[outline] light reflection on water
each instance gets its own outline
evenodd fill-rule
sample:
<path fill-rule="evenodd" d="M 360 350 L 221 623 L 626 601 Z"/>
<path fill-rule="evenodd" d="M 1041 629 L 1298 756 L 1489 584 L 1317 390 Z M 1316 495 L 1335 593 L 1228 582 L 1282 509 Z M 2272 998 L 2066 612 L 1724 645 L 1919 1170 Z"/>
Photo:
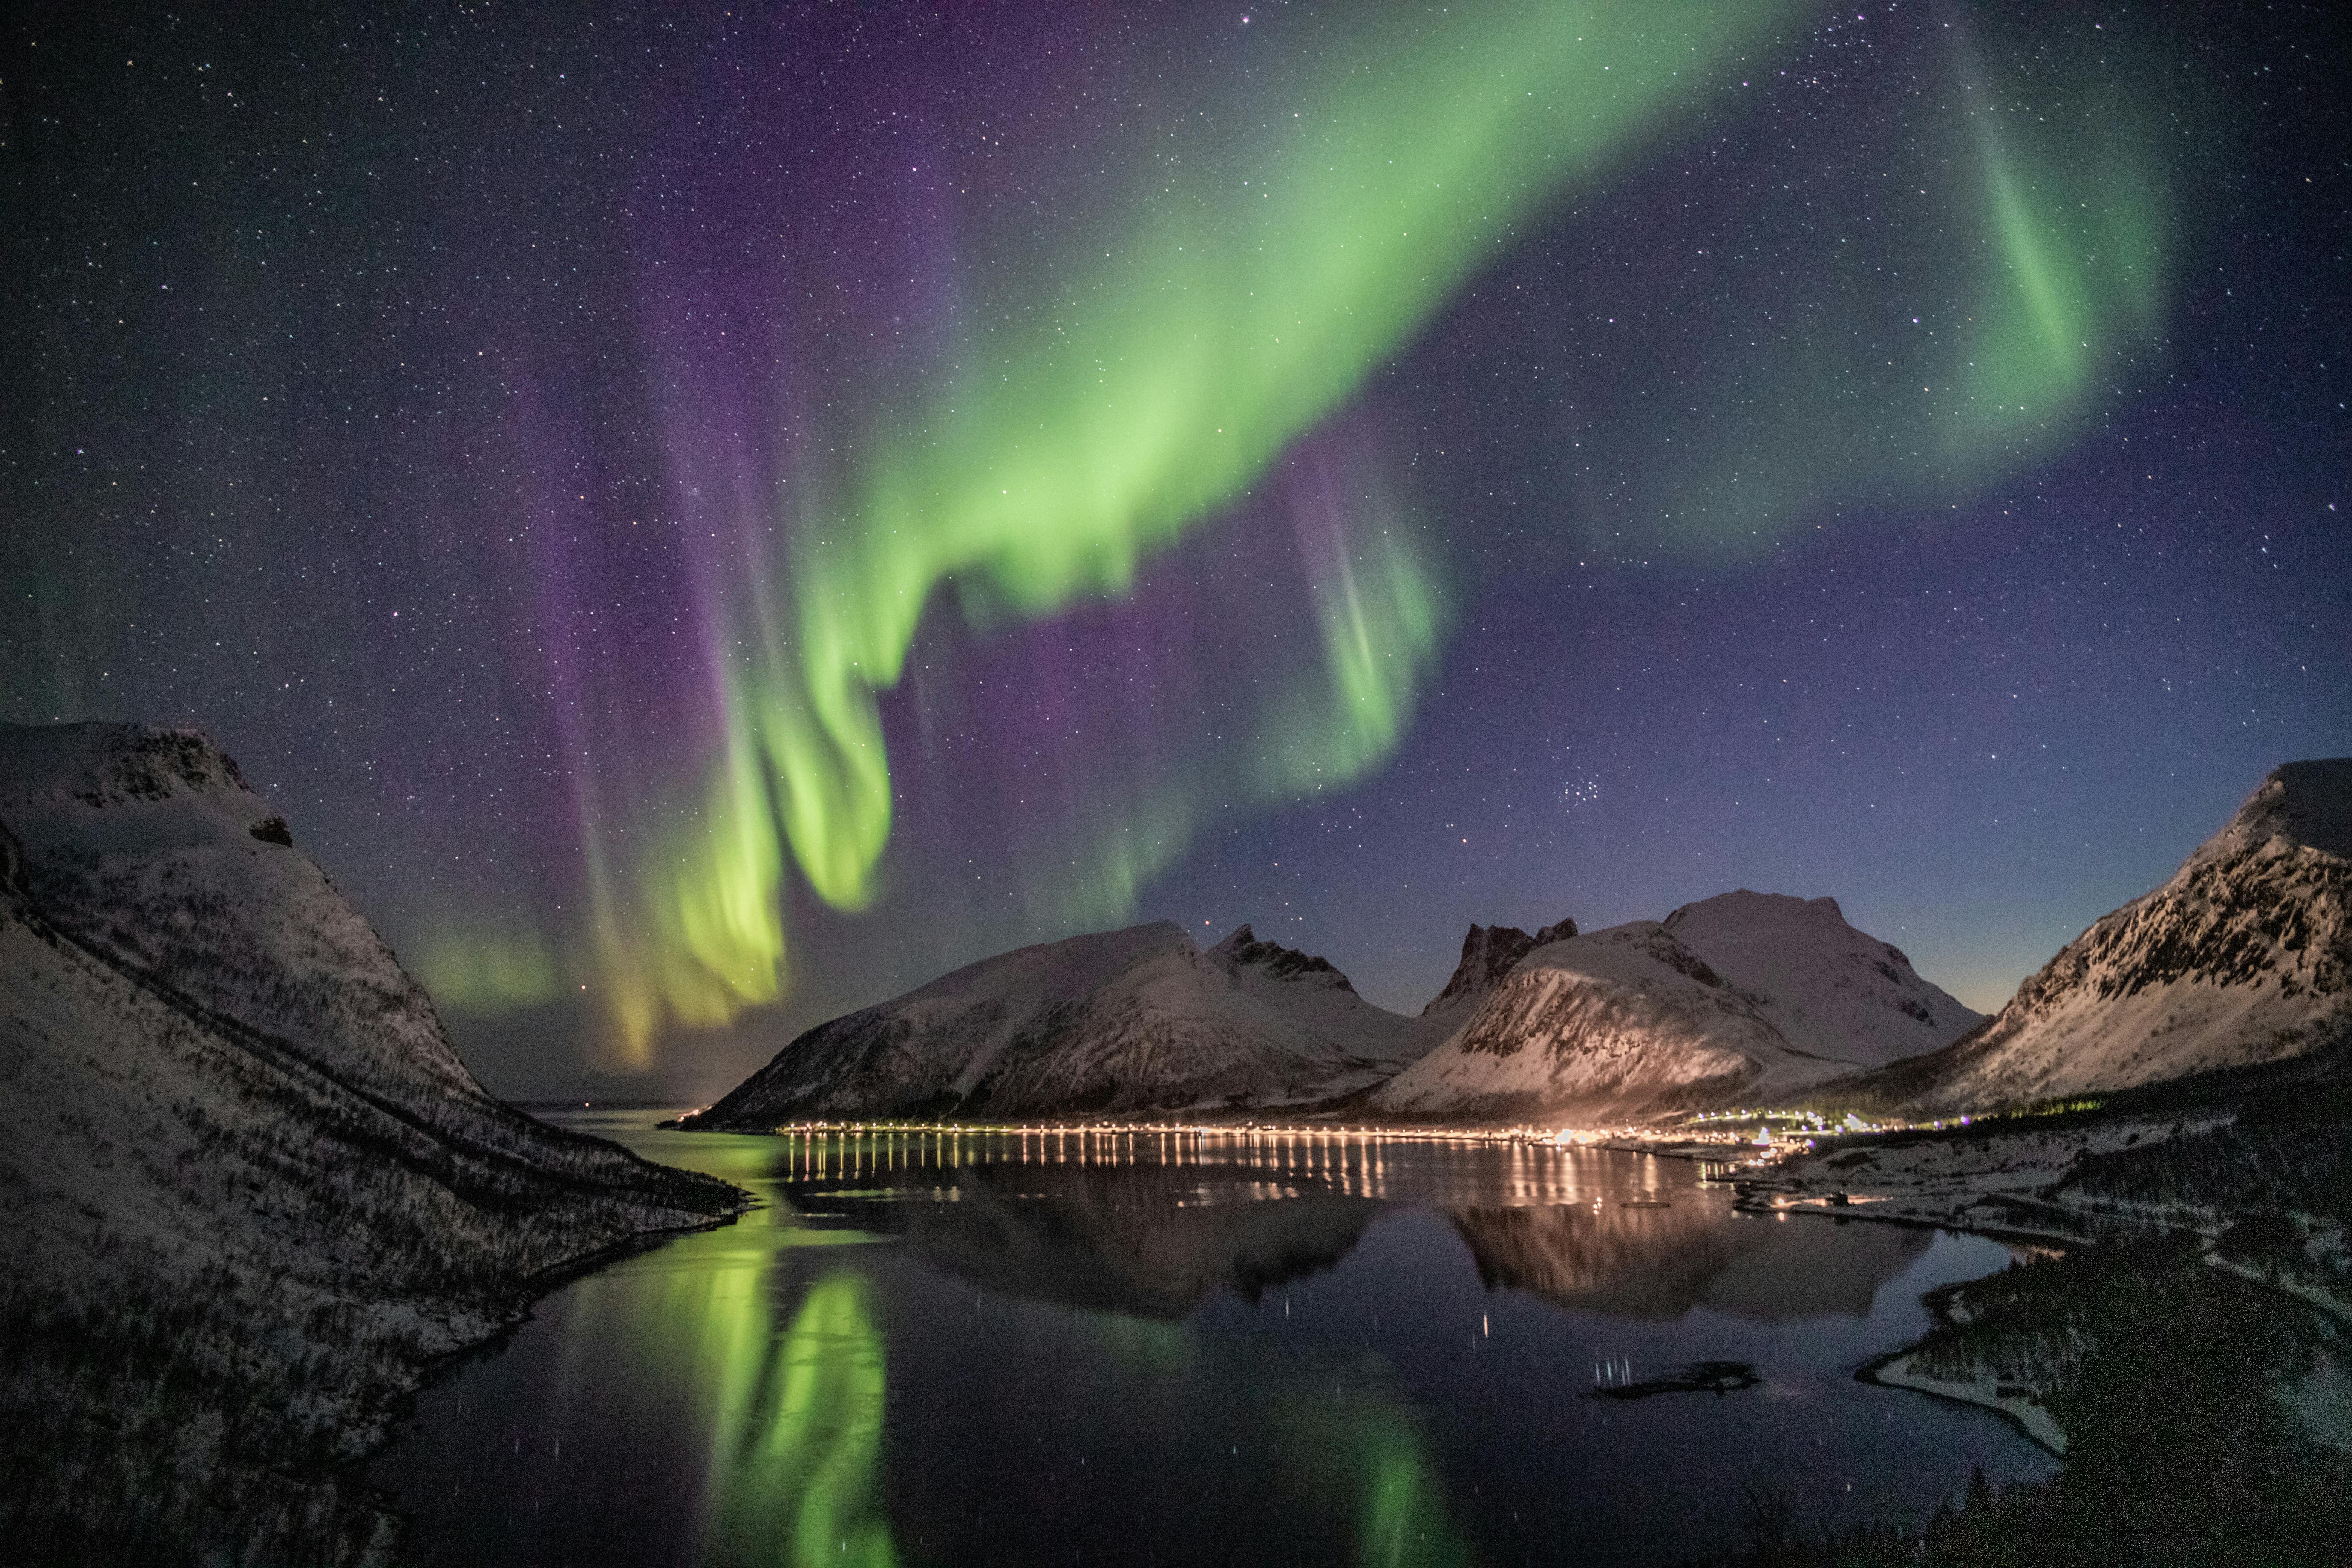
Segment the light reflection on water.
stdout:
<path fill-rule="evenodd" d="M 1686 1163 L 1591 1150 L 1299 1137 L 874 1135 L 774 1138 L 654 1132 L 642 1111 L 583 1123 L 656 1158 L 727 1175 L 769 1202 L 740 1223 L 630 1258 L 557 1290 L 511 1341 L 421 1395 L 414 1430 L 372 1468 L 415 1521 L 407 1556 L 421 1563 L 1673 1562 L 1735 1544 L 1757 1499 L 1783 1495 L 1812 1531 L 1877 1518 L 1918 1522 L 1981 1466 L 1994 1480 L 2047 1476 L 2053 1462 L 1991 1415 L 1853 1382 L 1853 1367 L 1924 1330 L 1921 1291 L 2003 1266 L 1997 1243 L 1866 1224 L 1740 1215 Z M 1589 1398 L 1597 1380 L 1622 1384 L 1710 1359 L 1752 1363 L 1758 1387 L 1624 1402 Z"/>

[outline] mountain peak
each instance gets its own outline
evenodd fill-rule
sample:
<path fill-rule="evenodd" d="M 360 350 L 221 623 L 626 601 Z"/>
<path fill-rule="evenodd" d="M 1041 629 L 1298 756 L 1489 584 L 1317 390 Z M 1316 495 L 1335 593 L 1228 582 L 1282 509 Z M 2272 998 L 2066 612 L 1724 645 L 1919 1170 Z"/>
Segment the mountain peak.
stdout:
<path fill-rule="evenodd" d="M 327 1452 L 378 1440 L 383 1412 L 441 1356 L 520 1319 L 553 1268 L 593 1258 L 637 1235 L 709 1224 L 738 1206 L 720 1181 L 648 1163 L 618 1147 L 538 1123 L 483 1092 L 451 1049 L 424 994 L 308 856 L 250 827 L 275 820 L 221 751 L 195 731 L 81 725 L 0 728 L 0 1198 L 10 1237 L 0 1321 L 68 1323 L 72 1331 L 9 1338 L 10 1536 L 44 1561 L 311 1560 L 325 1543 L 375 1535 L 365 1511 L 286 1479 Z M 118 1420 L 163 1388 L 171 1420 Z M 18 1444 L 16 1431 L 42 1433 L 46 1457 Z"/>
<path fill-rule="evenodd" d="M 2274 769 L 2238 810 L 2225 827 L 2197 852 L 2196 862 L 2219 858 L 2277 837 L 2341 858 L 2352 859 L 2352 757 L 2289 762 Z"/>
<path fill-rule="evenodd" d="M 2317 1054 L 2352 1037 L 2352 758 L 2289 763 L 2273 771 L 2221 830 L 2201 844 L 2165 884 L 2103 916 L 2025 982 L 1992 1022 L 1909 1078 L 1887 1086 L 1911 1110 L 1979 1110 L 2078 1093 L 2099 1093 Z"/>
<path fill-rule="evenodd" d="M 1243 923 L 1205 954 L 1232 973 L 1246 968 L 1258 970 L 1267 977 L 1277 980 L 1303 980 L 1352 992 L 1352 985 L 1346 976 L 1325 958 L 1255 938 L 1251 924 Z"/>
<path fill-rule="evenodd" d="M 1843 926 L 1847 923 L 1836 899 L 1826 896 L 1811 899 L 1740 889 L 1676 908 L 1663 922 L 1667 929 L 1680 931 L 1688 926 L 1711 929 L 1784 927 L 1795 925 Z"/>
<path fill-rule="evenodd" d="M 1319 1103 L 1368 1089 L 1426 1047 L 1411 1021 L 1364 1002 L 1328 961 L 1261 940 L 1245 925 L 1203 953 L 1174 924 L 1162 923 L 1036 945 L 982 960 L 917 989 L 806 1030 L 714 1106 L 686 1120 L 688 1126 L 760 1130 L 793 1116 L 1067 1115 L 1109 1111 L 1225 1110 Z"/>
<path fill-rule="evenodd" d="M 1422 1011 L 1424 1017 L 1447 1008 L 1459 1000 L 1482 994 L 1495 985 L 1528 953 L 1554 942 L 1577 936 L 1579 931 L 1573 919 L 1565 918 L 1531 936 L 1516 927 L 1471 925 L 1465 938 L 1458 964 L 1439 994 Z"/>
<path fill-rule="evenodd" d="M 152 803 L 177 795 L 251 793 L 236 762 L 201 731 L 188 728 L 158 729 L 129 723 L 89 722 L 57 726 L 0 726 L 0 798 L 19 805 L 79 804 L 94 809 L 134 802 Z"/>

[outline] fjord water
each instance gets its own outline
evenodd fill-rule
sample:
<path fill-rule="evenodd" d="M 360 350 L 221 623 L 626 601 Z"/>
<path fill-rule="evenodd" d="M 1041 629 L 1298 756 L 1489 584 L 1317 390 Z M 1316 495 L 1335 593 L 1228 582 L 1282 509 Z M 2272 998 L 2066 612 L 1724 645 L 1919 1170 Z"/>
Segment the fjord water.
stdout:
<path fill-rule="evenodd" d="M 2047 1478 L 2056 1463 L 1990 1413 L 1855 1382 L 1855 1367 L 1925 1331 L 1922 1292 L 2006 1265 L 1994 1241 L 1868 1224 L 1742 1215 L 1688 1163 L 1586 1149 L 1267 1135 L 730 1135 L 654 1131 L 641 1111 L 567 1118 L 655 1159 L 729 1177 L 767 1202 L 739 1223 L 628 1258 L 558 1289 L 509 1340 L 427 1388 L 405 1433 L 370 1469 L 412 1521 L 402 1560 L 422 1563 L 1677 1563 L 1738 1548 L 1761 1508 L 1814 1534 L 1870 1520 L 1917 1525 L 1981 1468 L 1992 1481 Z M 1745 1363 L 1757 1381 L 1731 1391 L 1621 1394 L 1700 1362 Z"/>

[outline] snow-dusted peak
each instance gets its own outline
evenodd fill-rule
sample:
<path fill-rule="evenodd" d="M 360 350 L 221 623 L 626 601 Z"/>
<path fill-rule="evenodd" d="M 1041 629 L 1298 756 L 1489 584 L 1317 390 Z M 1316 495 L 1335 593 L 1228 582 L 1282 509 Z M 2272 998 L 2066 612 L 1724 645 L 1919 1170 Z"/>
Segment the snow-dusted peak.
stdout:
<path fill-rule="evenodd" d="M 2218 833 L 2200 846 L 2165 884 L 2105 915 L 2026 981 L 1994 1021 L 1908 1082 L 1889 1087 L 1915 1111 L 1972 1110 L 2084 1092 L 2101 1093 L 2320 1053 L 2352 1039 L 2352 758 L 2289 763 L 2274 770 Z"/>
<path fill-rule="evenodd" d="M 1745 1009 L 1754 1002 L 1663 922 L 1641 920 L 1550 943 L 1531 952 L 1514 970 L 1515 975 L 1557 971 L 1588 980 L 1625 984 L 1677 986 L 1686 981 L 1726 997 L 1726 1005 Z"/>
<path fill-rule="evenodd" d="M 1199 954 L 1190 937 L 1173 923 L 1165 921 L 1024 947 L 975 962 L 922 985 L 899 999 L 906 1004 L 971 1005 L 992 994 L 1018 997 L 1024 1005 L 1052 1006 L 1089 997 L 1126 974 L 1156 960 L 1191 960 Z"/>
<path fill-rule="evenodd" d="M 198 732 L 120 724 L 0 728 L 0 816 L 22 846 L 25 886 L 49 922 L 107 961 L 170 990 L 182 1004 L 298 1047 L 346 1079 L 396 1098 L 429 1094 L 488 1100 L 457 1056 L 426 999 L 368 923 L 293 841 L 283 821 L 214 742 Z"/>
<path fill-rule="evenodd" d="M 2282 839 L 2344 859 L 2352 859 L 2352 757 L 2287 763 L 2273 771 L 2218 834 L 2200 847 L 2183 870 L 2220 860 L 2274 839 Z"/>
<path fill-rule="evenodd" d="M 237 842 L 249 838 L 290 847 L 291 835 L 270 804 L 249 787 L 235 762 L 206 736 L 189 729 L 158 730 L 131 724 L 87 723 L 59 726 L 0 726 L 0 808 L 37 856 L 44 845 L 66 840 L 94 850 L 147 850 L 213 841 Z"/>
<path fill-rule="evenodd" d="M 1250 969 L 1268 979 L 1352 992 L 1352 984 L 1345 975 L 1324 958 L 1255 938 L 1251 925 L 1244 923 L 1209 951 L 1206 956 L 1233 974 Z"/>
<path fill-rule="evenodd" d="M 1388 1114 L 1501 1120 L 1568 1116 L 1615 1120 L 1710 1105 L 1739 1094 L 1836 1070 L 1834 1067 L 1796 1055 L 1748 999 L 1656 921 L 1636 921 L 1548 943 L 1528 953 L 1475 1001 L 1458 1030 L 1375 1092 L 1373 1105 Z"/>
<path fill-rule="evenodd" d="M 1663 927 L 1744 993 L 1799 1050 L 1870 1067 L 1942 1047 L 1981 1022 L 1983 1017 L 1916 973 L 1903 952 L 1850 926 L 1833 898 L 1803 899 L 1743 889 L 1681 907 L 1669 915 Z"/>
<path fill-rule="evenodd" d="M 1852 1064 L 1874 1064 L 1943 1046 L 1977 1022 L 1977 1016 L 1913 973 L 1902 952 L 1848 926 L 1836 902 L 1741 891 L 1684 907 L 1664 921 L 1638 921 L 1584 934 L 1474 931 L 1465 947 L 1464 972 L 1503 962 L 1496 976 L 1423 1016 L 1461 1023 L 1442 1043 L 1377 1091 L 1372 1104 L 1391 1114 L 1506 1119 L 1524 1117 L 1616 1120 L 1752 1101 L 1823 1080 Z"/>
<path fill-rule="evenodd" d="M 0 799 L 17 805 L 77 804 L 91 809 L 133 802 L 150 803 L 178 795 L 251 794 L 235 762 L 201 732 L 186 729 L 158 730 L 131 724 L 93 722 L 54 726 L 0 726 Z"/>
<path fill-rule="evenodd" d="M 1837 900 L 1827 896 L 1808 900 L 1783 894 L 1765 893 L 1741 889 L 1676 908 L 1663 922 L 1668 929 L 1684 934 L 1685 941 L 1718 936 L 1744 937 L 1768 931 L 1820 931 L 1847 926 Z"/>
<path fill-rule="evenodd" d="M 517 1319 L 550 1274 L 646 1232 L 708 1223 L 737 1206 L 723 1183 L 650 1165 L 615 1146 L 536 1122 L 483 1093 L 451 1050 L 425 996 L 216 746 L 194 732 L 81 724 L 55 730 L 0 725 L 0 1200 L 10 1251 L 0 1282 L 10 1405 L 9 1560 L 58 1562 L 312 1561 L 339 1542 L 391 1541 L 388 1527 L 302 1479 L 379 1439 L 396 1395 L 414 1389 L 428 1363 Z M 16 1326 L 43 1322 L 71 1329 L 21 1336 Z"/>
<path fill-rule="evenodd" d="M 905 994 L 827 1022 L 795 1037 L 770 1063 L 688 1124 L 755 1130 L 797 1115 L 1054 1115 L 1187 1109 L 1232 1110 L 1322 1102 L 1367 1089 L 1427 1047 L 1415 1022 L 1367 1003 L 1327 960 L 1260 940 L 1244 925 L 1204 953 L 1174 924 L 1163 922 L 1031 947 L 982 961 Z"/>

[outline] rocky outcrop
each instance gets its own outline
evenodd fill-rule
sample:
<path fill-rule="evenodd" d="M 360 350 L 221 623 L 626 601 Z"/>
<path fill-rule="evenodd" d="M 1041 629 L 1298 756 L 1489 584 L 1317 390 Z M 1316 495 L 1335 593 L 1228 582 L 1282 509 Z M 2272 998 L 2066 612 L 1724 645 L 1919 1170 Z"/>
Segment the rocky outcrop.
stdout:
<path fill-rule="evenodd" d="M 1531 936 L 1516 927 L 1472 925 L 1465 935 L 1458 965 L 1438 994 L 1422 1010 L 1424 1017 L 1472 1005 L 1496 985 L 1518 962 L 1533 950 L 1579 934 L 1573 919 L 1563 919 Z"/>
<path fill-rule="evenodd" d="M 1253 970 L 1269 980 L 1292 981 L 1354 993 L 1350 981 L 1325 958 L 1256 939 L 1250 925 L 1245 922 L 1206 953 L 1209 959 L 1233 974 Z"/>

